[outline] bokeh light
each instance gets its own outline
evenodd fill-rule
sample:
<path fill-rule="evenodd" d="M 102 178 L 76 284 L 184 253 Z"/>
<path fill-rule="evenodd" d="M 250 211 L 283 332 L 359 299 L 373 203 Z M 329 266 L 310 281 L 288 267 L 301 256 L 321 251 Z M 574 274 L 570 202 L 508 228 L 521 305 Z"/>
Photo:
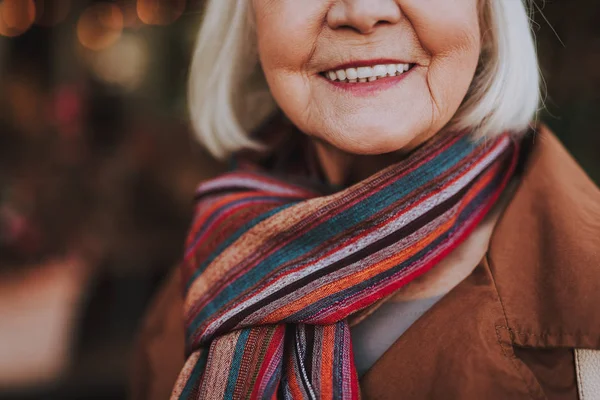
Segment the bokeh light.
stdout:
<path fill-rule="evenodd" d="M 116 43 L 120 37 L 123 29 L 124 21 L 122 10 L 117 5 L 110 3 L 97 3 L 87 8 L 82 14 L 77 25 L 77 36 L 81 44 L 87 48 L 96 51 L 104 49 Z"/>
<path fill-rule="evenodd" d="M 147 44 L 141 37 L 131 33 L 127 33 L 122 35 L 118 42 L 104 50 L 87 54 L 86 59 L 93 73 L 101 80 L 106 83 L 119 86 L 127 91 L 133 90 L 139 87 L 145 76 L 149 61 L 149 53 Z"/>
<path fill-rule="evenodd" d="M 178 19 L 183 13 L 186 7 L 186 0 L 137 0 L 137 13 L 140 20 L 149 25 L 167 25 L 172 23 Z"/>
<path fill-rule="evenodd" d="M 0 2 L 0 35 L 11 37 L 18 36 L 27 31 L 33 23 L 35 19 L 36 13 L 35 5 L 33 0 L 5 0 Z"/>
<path fill-rule="evenodd" d="M 72 0 L 36 0 L 36 18 L 35 20 L 36 24 L 49 27 L 54 26 L 64 21 L 69 13 L 72 4 Z"/>

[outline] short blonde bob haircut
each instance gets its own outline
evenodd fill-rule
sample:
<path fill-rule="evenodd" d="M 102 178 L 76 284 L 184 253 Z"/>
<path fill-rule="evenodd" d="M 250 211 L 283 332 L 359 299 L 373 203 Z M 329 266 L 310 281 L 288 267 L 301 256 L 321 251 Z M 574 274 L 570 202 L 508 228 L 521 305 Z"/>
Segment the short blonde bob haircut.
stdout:
<path fill-rule="evenodd" d="M 251 0 L 208 0 L 193 56 L 189 81 L 188 104 L 193 127 L 200 142 L 216 157 L 222 159 L 237 151 L 244 149 L 262 149 L 262 145 L 249 137 L 249 133 L 278 108 L 271 95 L 259 64 L 251 4 Z M 518 133 L 526 130 L 535 118 L 540 104 L 540 79 L 538 63 L 527 4 L 533 6 L 532 0 L 480 0 L 480 20 L 482 40 L 482 50 L 478 67 L 470 88 L 457 112 L 447 126 L 453 129 L 472 129 L 479 137 L 491 136 L 507 131 Z"/>

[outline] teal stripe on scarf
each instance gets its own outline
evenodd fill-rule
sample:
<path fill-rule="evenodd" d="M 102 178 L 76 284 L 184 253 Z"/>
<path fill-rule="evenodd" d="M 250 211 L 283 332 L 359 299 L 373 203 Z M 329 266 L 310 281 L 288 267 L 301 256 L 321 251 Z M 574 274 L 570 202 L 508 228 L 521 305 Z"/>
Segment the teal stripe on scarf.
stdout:
<path fill-rule="evenodd" d="M 245 346 L 250 334 L 251 329 L 243 329 L 238 338 L 235 350 L 230 369 L 226 390 L 224 396 L 225 399 L 233 398 L 233 396 L 237 381 L 241 365 L 242 357 L 244 352 Z"/>

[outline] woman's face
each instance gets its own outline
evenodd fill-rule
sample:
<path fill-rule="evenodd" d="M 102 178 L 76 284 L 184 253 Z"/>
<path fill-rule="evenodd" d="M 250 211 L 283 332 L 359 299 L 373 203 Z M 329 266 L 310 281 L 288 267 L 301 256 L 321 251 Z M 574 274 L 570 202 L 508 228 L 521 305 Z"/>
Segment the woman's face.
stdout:
<path fill-rule="evenodd" d="M 340 149 L 353 154 L 379 154 L 415 147 L 435 134 L 451 119 L 465 96 L 474 75 L 480 52 L 480 36 L 477 0 L 253 0 L 256 21 L 260 61 L 272 93 L 279 106 L 299 129 Z"/>

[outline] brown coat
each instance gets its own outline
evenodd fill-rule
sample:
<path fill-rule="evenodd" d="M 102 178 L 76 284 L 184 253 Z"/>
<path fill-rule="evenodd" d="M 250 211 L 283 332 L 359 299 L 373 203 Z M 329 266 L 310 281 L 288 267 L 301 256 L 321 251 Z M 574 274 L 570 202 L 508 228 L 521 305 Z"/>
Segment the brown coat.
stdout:
<path fill-rule="evenodd" d="M 471 274 L 413 324 L 383 355 L 361 379 L 363 398 L 370 399 L 557 399 L 574 400 L 578 398 L 573 348 L 600 349 L 600 192 L 551 133 L 542 127 L 534 140 L 521 182 L 495 228 L 487 254 Z M 174 272 L 151 309 L 141 333 L 132 389 L 135 398 L 167 399 L 183 362 L 183 333 L 179 274 Z"/>

